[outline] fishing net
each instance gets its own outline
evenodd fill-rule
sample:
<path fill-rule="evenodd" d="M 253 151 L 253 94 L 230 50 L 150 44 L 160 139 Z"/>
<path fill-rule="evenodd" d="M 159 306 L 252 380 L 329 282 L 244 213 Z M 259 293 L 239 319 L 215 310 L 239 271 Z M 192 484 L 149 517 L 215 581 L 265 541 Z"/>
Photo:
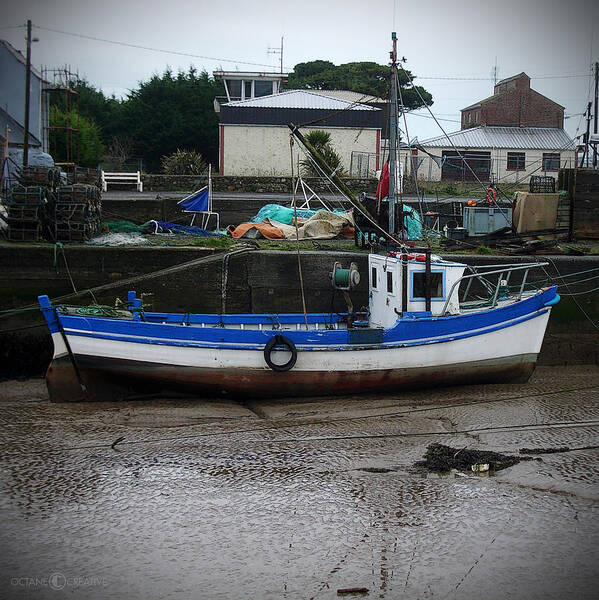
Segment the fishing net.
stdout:
<path fill-rule="evenodd" d="M 135 232 L 140 233 L 144 231 L 148 224 L 149 223 L 145 223 L 141 225 L 137 225 L 131 221 L 123 220 L 119 220 L 121 221 L 103 222 L 101 226 L 108 228 L 110 232 L 115 233 L 131 233 Z"/>

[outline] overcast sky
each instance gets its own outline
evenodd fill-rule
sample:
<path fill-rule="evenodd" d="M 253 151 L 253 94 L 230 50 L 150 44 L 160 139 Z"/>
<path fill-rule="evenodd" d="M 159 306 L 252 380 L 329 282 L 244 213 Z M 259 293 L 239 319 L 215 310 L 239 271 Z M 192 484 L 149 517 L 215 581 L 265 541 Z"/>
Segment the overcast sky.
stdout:
<path fill-rule="evenodd" d="M 122 97 L 139 82 L 167 68 L 187 69 L 190 64 L 205 70 L 278 70 L 278 55 L 268 53 L 269 48 L 278 48 L 284 36 L 284 66 L 287 71 L 300 62 L 326 58 L 336 64 L 366 60 L 387 64 L 392 29 L 398 32 L 399 53 L 407 58 L 406 66 L 419 77 L 418 82 L 434 95 L 433 110 L 447 132 L 459 129 L 459 109 L 492 94 L 491 72 L 497 60 L 500 79 L 525 71 L 532 78 L 531 87 L 566 107 L 566 129 L 571 136 L 582 132 L 586 126 L 581 116 L 593 91 L 589 74 L 591 63 L 599 60 L 599 1 L 587 0 L 444 0 L 413 1 L 397 0 L 303 0 L 294 2 L 267 0 L 168 0 L 23 0 L 3 5 L 0 36 L 24 52 L 24 28 L 11 29 L 31 18 L 39 41 L 33 45 L 33 64 L 52 68 L 67 65 L 105 92 Z M 442 134 L 430 117 L 411 115 L 408 124 L 410 137 L 417 136 L 421 139 Z M 51 31 L 42 28 L 194 55 L 190 57 L 117 45 Z M 451 78 L 483 78 L 464 80 Z"/>

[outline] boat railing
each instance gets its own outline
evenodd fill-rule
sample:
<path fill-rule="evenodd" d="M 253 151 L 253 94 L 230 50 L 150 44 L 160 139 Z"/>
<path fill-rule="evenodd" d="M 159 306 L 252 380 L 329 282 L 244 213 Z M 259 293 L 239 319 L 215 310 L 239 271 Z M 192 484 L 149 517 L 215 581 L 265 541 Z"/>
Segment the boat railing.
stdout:
<path fill-rule="evenodd" d="M 524 271 L 524 272 L 516 300 L 520 300 L 524 291 L 530 269 L 547 266 L 549 262 L 534 262 L 536 263 L 491 265 L 479 267 L 469 267 L 474 273 L 462 276 L 454 282 L 446 298 L 441 314 L 445 314 L 450 301 L 456 288 L 460 285 L 462 281 L 468 280 L 468 284 L 464 292 L 464 300 L 468 295 L 473 281 L 477 280 L 482 284 L 492 297 L 490 307 L 496 306 L 498 299 L 501 287 L 508 285 L 512 273 L 516 271 Z M 497 282 L 494 284 L 487 280 L 487 276 L 498 274 Z"/>

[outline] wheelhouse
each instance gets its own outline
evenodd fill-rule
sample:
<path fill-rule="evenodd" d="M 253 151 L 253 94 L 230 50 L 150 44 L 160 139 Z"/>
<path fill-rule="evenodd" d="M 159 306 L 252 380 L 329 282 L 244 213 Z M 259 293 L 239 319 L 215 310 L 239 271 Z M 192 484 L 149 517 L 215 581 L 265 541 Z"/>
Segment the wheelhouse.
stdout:
<path fill-rule="evenodd" d="M 376 327 L 391 327 L 400 316 L 440 316 L 444 314 L 459 314 L 458 286 L 454 285 L 463 275 L 467 265 L 443 260 L 434 254 L 430 260 L 430 269 L 427 270 L 426 257 L 422 254 L 401 254 L 385 256 L 369 254 L 369 295 L 370 325 Z"/>

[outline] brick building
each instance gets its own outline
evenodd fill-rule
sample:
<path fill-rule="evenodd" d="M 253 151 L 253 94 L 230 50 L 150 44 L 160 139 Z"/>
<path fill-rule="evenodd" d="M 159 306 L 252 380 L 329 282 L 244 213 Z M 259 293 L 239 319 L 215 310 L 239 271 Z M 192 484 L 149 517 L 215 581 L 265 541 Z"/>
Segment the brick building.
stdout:
<path fill-rule="evenodd" d="M 461 130 L 481 126 L 543 127 L 557 128 L 562 129 L 564 124 L 564 107 L 530 88 L 530 78 L 523 72 L 512 77 L 502 80 L 495 85 L 493 95 L 461 110 Z"/>

